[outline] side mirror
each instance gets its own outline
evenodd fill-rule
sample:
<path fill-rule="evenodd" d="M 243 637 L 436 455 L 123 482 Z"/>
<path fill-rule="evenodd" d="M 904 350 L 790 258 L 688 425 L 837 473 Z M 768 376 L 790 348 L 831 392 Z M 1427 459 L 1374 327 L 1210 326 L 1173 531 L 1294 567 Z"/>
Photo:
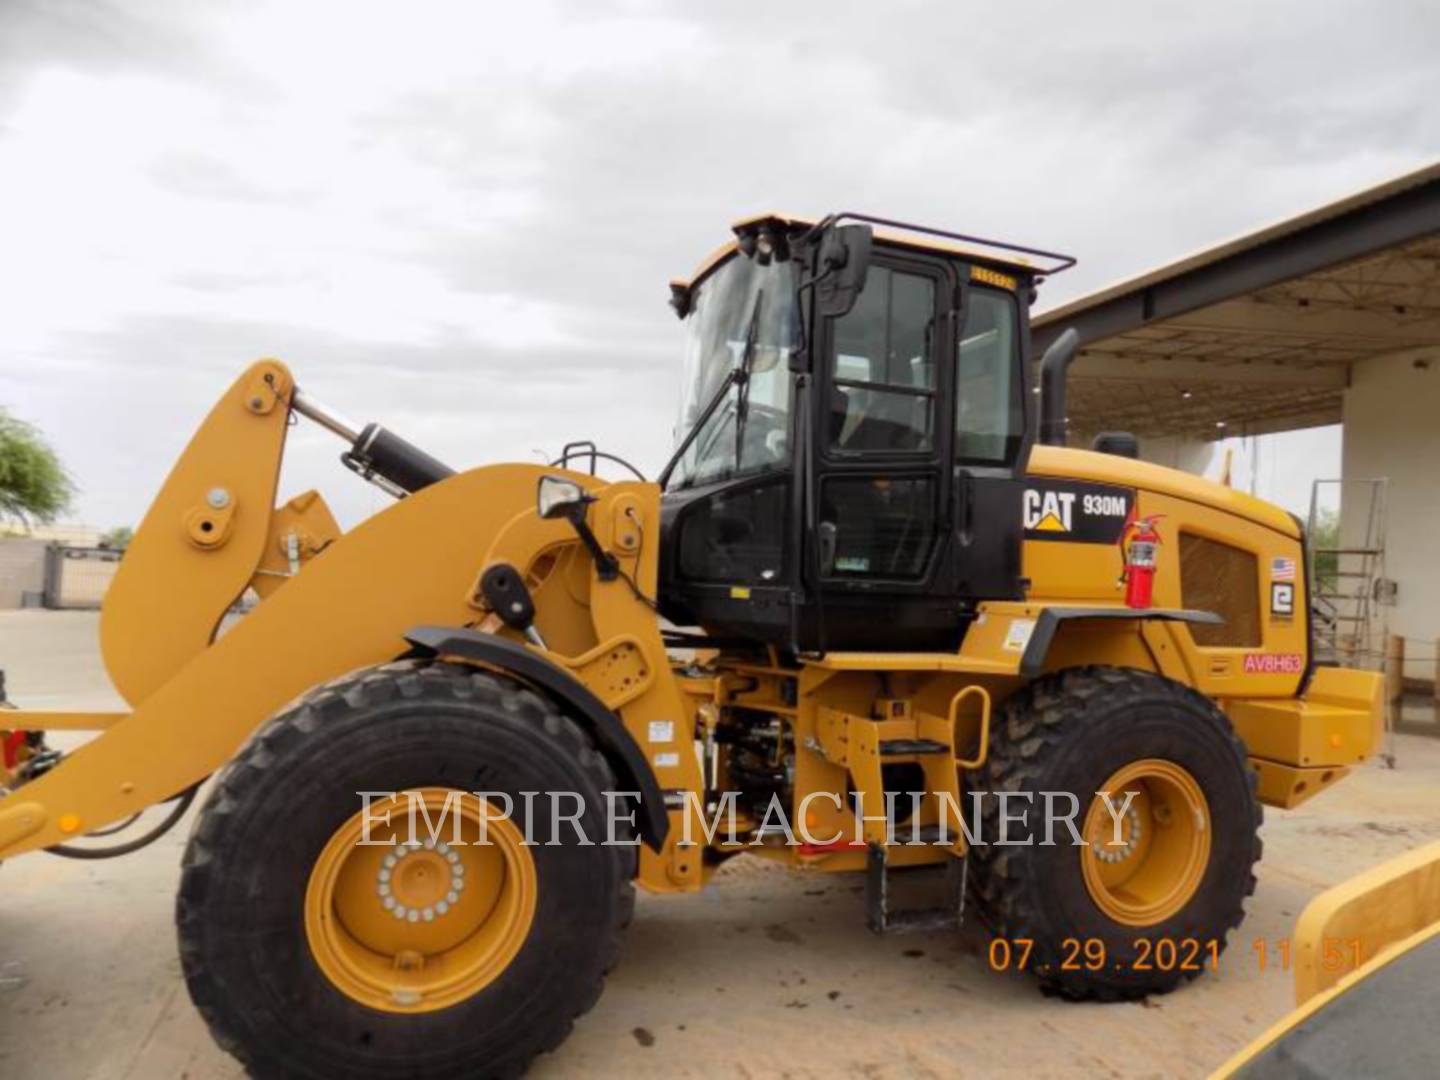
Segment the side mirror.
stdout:
<path fill-rule="evenodd" d="M 873 230 L 866 224 L 851 224 L 842 226 L 832 226 L 826 230 L 820 241 L 816 271 L 815 290 L 817 309 L 821 317 L 834 318 L 847 314 L 853 307 L 865 283 L 871 253 Z"/>
<path fill-rule="evenodd" d="M 567 518 L 573 520 L 583 508 L 588 500 L 582 486 L 575 482 L 558 476 L 543 476 L 539 480 L 537 494 L 537 513 L 543 519 Z"/>

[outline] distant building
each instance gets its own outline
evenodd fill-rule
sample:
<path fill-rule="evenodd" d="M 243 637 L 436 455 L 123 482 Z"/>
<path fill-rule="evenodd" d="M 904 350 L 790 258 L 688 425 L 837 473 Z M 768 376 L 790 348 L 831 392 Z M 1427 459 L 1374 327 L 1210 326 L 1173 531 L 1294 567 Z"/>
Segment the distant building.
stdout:
<path fill-rule="evenodd" d="M 66 545 L 80 547 L 98 547 L 103 532 L 99 527 L 78 523 L 55 523 L 46 525 L 38 524 L 27 526 L 20 523 L 7 521 L 0 524 L 0 537 L 16 537 L 28 539 L 61 543 Z"/>
<path fill-rule="evenodd" d="M 36 607 L 98 608 L 118 565 L 119 553 L 99 549 L 102 530 L 97 527 L 78 523 L 27 526 L 5 521 L 0 527 L 0 610 Z"/>

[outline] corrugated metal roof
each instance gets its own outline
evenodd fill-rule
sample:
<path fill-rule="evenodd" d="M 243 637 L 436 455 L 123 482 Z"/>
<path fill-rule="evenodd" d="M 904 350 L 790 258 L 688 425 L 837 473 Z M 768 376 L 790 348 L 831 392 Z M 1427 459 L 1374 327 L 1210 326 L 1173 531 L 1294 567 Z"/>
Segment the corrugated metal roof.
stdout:
<path fill-rule="evenodd" d="M 1057 307 L 1040 312 L 1034 317 L 1033 324 L 1038 327 L 1061 321 L 1080 311 L 1111 299 L 1175 277 L 1304 229 L 1440 178 L 1440 160 L 1300 214 L 1194 252 L 1168 264 L 1119 281 Z"/>
<path fill-rule="evenodd" d="M 1041 348 L 1069 325 L 1080 331 L 1081 349 L 1071 375 L 1070 418 L 1076 437 L 1118 427 L 1143 435 L 1174 435 L 1213 439 L 1339 422 L 1352 365 L 1385 356 L 1440 350 L 1440 166 L 1438 162 L 1099 290 L 1035 317 L 1036 344 Z"/>

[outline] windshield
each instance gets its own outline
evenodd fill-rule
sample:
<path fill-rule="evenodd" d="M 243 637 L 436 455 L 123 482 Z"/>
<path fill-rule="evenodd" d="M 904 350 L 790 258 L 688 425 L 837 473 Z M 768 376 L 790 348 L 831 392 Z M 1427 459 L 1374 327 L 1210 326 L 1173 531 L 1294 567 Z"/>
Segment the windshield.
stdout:
<path fill-rule="evenodd" d="M 793 263 L 773 261 L 766 265 L 737 254 L 704 280 L 694 292 L 685 325 L 681 407 L 675 434 L 677 449 L 724 386 L 722 398 L 671 473 L 666 488 L 673 490 L 780 468 L 788 462 L 790 395 L 789 359 L 800 343 Z"/>

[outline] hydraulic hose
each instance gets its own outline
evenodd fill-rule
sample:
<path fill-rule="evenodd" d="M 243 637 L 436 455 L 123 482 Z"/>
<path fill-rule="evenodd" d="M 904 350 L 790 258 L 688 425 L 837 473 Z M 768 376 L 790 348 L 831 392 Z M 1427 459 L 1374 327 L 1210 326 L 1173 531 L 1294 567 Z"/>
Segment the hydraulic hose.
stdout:
<path fill-rule="evenodd" d="M 71 859 L 94 860 L 114 858 L 135 852 L 157 841 L 174 828 L 188 810 L 205 780 L 203 779 L 174 797 L 175 805 L 163 820 L 148 832 L 133 840 L 107 847 L 86 848 L 69 845 L 58 845 L 42 849 L 51 854 Z M 114 829 L 100 831 L 92 835 L 109 835 Z"/>

